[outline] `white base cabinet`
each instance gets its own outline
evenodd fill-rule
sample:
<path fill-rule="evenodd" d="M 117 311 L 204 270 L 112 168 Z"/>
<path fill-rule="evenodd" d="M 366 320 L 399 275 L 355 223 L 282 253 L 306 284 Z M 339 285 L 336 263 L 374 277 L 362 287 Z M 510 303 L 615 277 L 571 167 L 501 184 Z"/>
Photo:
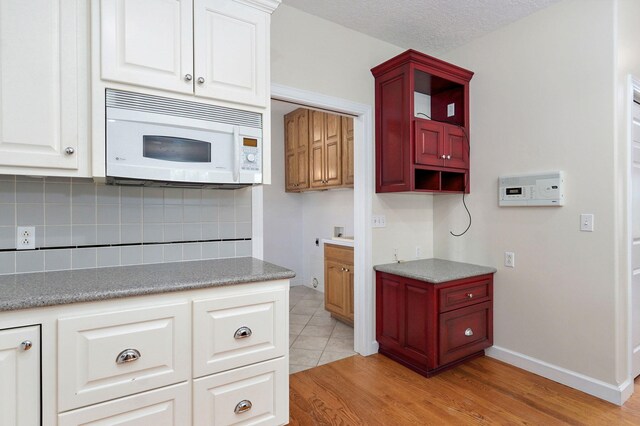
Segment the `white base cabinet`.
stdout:
<path fill-rule="evenodd" d="M 40 326 L 31 326 L 10 329 L 0 330 L 0 425 L 36 426 L 40 424 Z"/>
<path fill-rule="evenodd" d="M 42 424 L 46 426 L 92 425 L 163 426 L 250 424 L 279 425 L 287 423 L 289 410 L 288 341 L 288 279 L 186 291 L 0 313 L 0 425 L 28 426 Z M 30 351 L 21 350 L 21 343 L 28 340 L 34 343 Z M 20 324 L 40 324 L 15 329 Z"/>

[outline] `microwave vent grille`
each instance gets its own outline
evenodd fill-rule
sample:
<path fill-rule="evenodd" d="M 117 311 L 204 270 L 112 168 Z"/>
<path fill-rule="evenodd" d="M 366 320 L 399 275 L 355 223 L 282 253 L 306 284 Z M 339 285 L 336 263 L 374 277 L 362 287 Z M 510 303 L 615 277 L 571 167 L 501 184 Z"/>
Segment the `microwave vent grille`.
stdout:
<path fill-rule="evenodd" d="M 254 112 L 184 100 L 131 92 L 110 89 L 106 89 L 106 107 L 166 115 L 201 120 L 262 129 L 262 114 Z"/>

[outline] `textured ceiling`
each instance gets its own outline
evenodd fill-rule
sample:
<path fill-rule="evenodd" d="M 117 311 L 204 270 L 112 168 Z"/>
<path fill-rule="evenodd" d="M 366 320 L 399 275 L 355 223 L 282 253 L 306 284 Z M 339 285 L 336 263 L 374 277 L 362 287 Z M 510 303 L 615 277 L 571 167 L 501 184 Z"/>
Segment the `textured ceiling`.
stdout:
<path fill-rule="evenodd" d="M 555 3 L 560 0 L 283 0 L 283 3 L 311 14 L 404 48 L 411 48 L 435 54 L 450 50 Z"/>

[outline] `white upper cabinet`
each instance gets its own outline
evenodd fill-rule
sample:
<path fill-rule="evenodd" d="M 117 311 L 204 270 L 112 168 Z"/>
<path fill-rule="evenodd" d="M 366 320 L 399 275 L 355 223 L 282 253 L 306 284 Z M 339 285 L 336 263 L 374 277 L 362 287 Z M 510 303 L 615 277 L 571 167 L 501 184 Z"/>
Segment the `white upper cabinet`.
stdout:
<path fill-rule="evenodd" d="M 100 0 L 100 18 L 101 78 L 105 80 L 189 94 L 217 100 L 266 108 L 268 99 L 269 53 L 269 35 L 270 13 L 279 5 L 279 0 Z"/>
<path fill-rule="evenodd" d="M 267 54 L 269 34 L 269 15 L 259 10 L 232 0 L 195 0 L 194 24 L 195 36 L 194 40 L 196 81 L 195 90 L 196 95 L 206 97 L 265 107 L 266 106 L 267 64 Z"/>
<path fill-rule="evenodd" d="M 1 0 L 0 5 L 0 174 L 15 174 L 89 176 L 88 127 L 89 118 L 88 83 L 88 3 L 83 0 Z"/>
<path fill-rule="evenodd" d="M 102 54 L 101 69 L 102 79 L 186 93 L 193 93 L 193 0 L 101 0 L 101 50 Z"/>

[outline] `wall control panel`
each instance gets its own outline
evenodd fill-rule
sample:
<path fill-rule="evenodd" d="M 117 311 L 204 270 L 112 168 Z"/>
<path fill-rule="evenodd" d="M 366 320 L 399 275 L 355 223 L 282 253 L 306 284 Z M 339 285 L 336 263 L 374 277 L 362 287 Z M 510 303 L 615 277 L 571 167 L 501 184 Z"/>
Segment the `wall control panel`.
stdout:
<path fill-rule="evenodd" d="M 536 174 L 516 175 L 499 177 L 499 206 L 563 206 L 565 201 L 564 186 L 564 173 L 560 171 L 554 172 Z"/>

